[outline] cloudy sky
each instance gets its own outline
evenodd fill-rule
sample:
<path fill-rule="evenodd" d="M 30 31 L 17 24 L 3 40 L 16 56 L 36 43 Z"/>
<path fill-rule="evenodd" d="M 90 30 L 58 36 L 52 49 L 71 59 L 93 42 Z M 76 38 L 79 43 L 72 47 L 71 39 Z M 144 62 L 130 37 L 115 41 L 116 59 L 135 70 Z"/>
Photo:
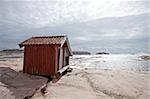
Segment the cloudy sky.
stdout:
<path fill-rule="evenodd" d="M 63 34 L 68 35 L 72 50 L 84 50 L 93 52 L 100 51 L 105 51 L 113 53 L 129 53 L 150 52 L 148 47 L 149 43 L 150 35 L 149 36 L 150 28 L 150 0 L 0 0 L 0 49 L 13 48 L 18 48 L 17 44 L 23 40 L 27 39 L 28 37 L 40 35 L 52 35 Z"/>

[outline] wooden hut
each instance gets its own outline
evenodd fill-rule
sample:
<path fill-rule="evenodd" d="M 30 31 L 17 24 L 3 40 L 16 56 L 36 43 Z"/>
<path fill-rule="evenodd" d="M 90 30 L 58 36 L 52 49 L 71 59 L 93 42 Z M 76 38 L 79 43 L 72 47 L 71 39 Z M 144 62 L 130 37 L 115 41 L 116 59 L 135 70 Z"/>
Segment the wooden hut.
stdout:
<path fill-rule="evenodd" d="M 53 76 L 57 74 L 59 70 L 60 70 L 64 67 L 68 65 L 69 65 L 69 56 L 73 55 L 72 54 L 67 36 L 41 36 L 39 37 L 32 37 L 26 40 L 19 44 L 20 48 L 24 46 L 24 57 L 23 72 L 25 73 L 32 74 L 36 74 L 48 76 Z"/>

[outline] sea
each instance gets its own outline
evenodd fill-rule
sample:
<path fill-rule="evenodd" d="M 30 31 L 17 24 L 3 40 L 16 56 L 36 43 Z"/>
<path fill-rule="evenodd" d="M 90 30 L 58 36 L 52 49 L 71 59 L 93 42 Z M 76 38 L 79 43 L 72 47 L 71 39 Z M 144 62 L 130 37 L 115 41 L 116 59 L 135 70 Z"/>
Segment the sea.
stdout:
<path fill-rule="evenodd" d="M 130 54 L 110 54 L 108 55 L 73 55 L 71 58 L 70 63 L 72 68 L 87 69 L 97 69 L 114 70 L 124 70 L 141 71 L 150 71 L 150 61 L 147 61 L 140 58 L 140 56 L 143 56 L 138 54 L 137 55 L 135 54 L 136 55 Z"/>

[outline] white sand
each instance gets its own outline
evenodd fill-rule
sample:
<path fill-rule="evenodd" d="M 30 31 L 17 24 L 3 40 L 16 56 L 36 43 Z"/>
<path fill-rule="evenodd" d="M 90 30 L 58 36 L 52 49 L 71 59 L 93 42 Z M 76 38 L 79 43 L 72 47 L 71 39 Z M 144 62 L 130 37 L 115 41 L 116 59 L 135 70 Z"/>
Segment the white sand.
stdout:
<path fill-rule="evenodd" d="M 149 84 L 150 82 L 149 77 L 150 79 L 150 73 L 146 72 L 142 72 L 122 71 L 117 71 L 97 70 L 80 70 L 76 69 L 72 71 L 74 72 L 68 74 L 64 76 L 56 83 L 49 83 L 47 89 L 47 91 L 46 95 L 43 96 L 40 92 L 40 91 L 35 94 L 32 98 L 33 99 L 149 99 L 150 97 L 150 88 Z"/>

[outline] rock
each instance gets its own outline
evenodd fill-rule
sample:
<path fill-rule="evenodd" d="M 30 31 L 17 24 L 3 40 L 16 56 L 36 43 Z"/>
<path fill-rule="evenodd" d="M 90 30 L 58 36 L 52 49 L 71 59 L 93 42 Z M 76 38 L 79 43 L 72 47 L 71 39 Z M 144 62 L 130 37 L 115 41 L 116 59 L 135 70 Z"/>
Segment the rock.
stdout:
<path fill-rule="evenodd" d="M 110 54 L 106 52 L 99 52 L 95 54 L 98 54 L 96 55 L 101 54 Z"/>
<path fill-rule="evenodd" d="M 76 55 L 90 55 L 92 53 L 85 51 L 73 51 L 73 54 Z"/>
<path fill-rule="evenodd" d="M 140 58 L 146 61 L 150 60 L 150 56 L 142 55 L 144 56 L 140 56 Z"/>

